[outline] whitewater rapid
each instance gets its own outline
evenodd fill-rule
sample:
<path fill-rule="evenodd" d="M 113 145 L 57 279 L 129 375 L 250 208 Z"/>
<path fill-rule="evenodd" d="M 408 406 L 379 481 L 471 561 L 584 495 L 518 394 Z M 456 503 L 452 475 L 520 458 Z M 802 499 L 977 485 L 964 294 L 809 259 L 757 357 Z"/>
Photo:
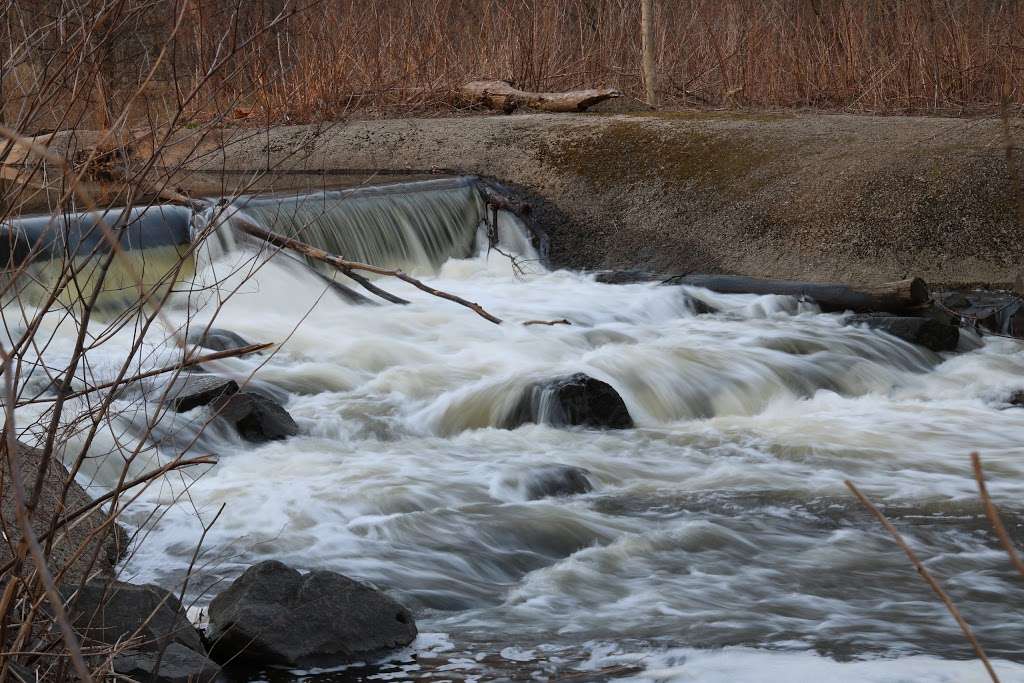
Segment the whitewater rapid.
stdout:
<path fill-rule="evenodd" d="M 530 266 L 524 275 L 495 252 L 445 262 L 438 273 L 422 273 L 431 285 L 477 302 L 507 322 L 495 326 L 462 307 L 387 280 L 379 283 L 413 302 L 407 306 L 357 306 L 332 294 L 322 281 L 279 257 L 267 262 L 246 252 L 206 264 L 222 281 L 217 293 L 181 294 L 166 311 L 171 324 L 182 324 L 190 307 L 203 321 L 225 297 L 214 324 L 256 342 L 278 342 L 273 354 L 221 361 L 210 368 L 276 391 L 300 427 L 299 437 L 257 446 L 214 426 L 192 448 L 220 459 L 205 472 L 172 475 L 140 497 L 125 520 L 145 530 L 122 570 L 126 580 L 176 586 L 188 569 L 202 528 L 225 506 L 204 542 L 189 600 L 200 609 L 222 585 L 255 561 L 274 558 L 301 569 L 327 568 L 373 582 L 413 609 L 424 637 L 405 655 L 370 672 L 385 679 L 496 680 L 514 675 L 645 681 L 984 681 L 957 627 L 887 536 L 853 502 L 842 482 L 849 477 L 887 510 L 958 603 L 1007 680 L 1024 680 L 1024 587 L 986 529 L 967 457 L 975 449 L 983 455 L 992 493 L 1017 537 L 1024 492 L 1024 410 L 999 403 L 1024 377 L 1024 344 L 989 337 L 967 352 L 940 356 L 785 297 L 729 295 L 650 284 L 603 285 L 587 275 Z M 529 425 L 510 431 L 495 427 L 525 386 L 578 371 L 608 382 L 622 395 L 637 428 L 610 432 Z M 583 467 L 595 488 L 590 494 L 528 501 L 523 486 L 532 469 L 554 463 Z M 200 408 L 162 423 L 166 444 L 147 464 L 166 458 L 206 410 Z M 110 485 L 114 469 L 97 457 L 81 475 L 96 492 Z M 95 381 L 117 366 L 118 337 L 89 366 Z M 159 331 L 152 336 L 146 362 L 155 366 L 175 356 Z M 521 321 L 563 318 L 572 326 L 522 326 Z M 349 672 L 322 673 L 324 680 L 361 680 Z M 698 316 L 694 297 L 719 310 Z"/>

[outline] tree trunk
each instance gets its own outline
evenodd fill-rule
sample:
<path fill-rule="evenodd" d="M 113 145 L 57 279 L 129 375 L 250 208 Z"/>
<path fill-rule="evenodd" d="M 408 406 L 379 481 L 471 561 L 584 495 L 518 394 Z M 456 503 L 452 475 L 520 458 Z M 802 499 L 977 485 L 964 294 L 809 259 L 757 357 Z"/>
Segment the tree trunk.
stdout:
<path fill-rule="evenodd" d="M 579 90 L 558 93 L 554 92 L 536 92 L 519 90 L 506 81 L 491 80 L 493 81 L 473 81 L 461 87 L 460 94 L 463 99 L 471 103 L 483 105 L 496 110 L 510 112 L 522 106 L 549 112 L 579 112 L 608 99 L 622 96 L 618 90 L 607 88 Z"/>
<path fill-rule="evenodd" d="M 656 87 L 654 44 L 654 13 L 653 0 L 641 0 L 641 32 L 642 54 L 643 76 L 646 94 L 646 103 L 652 107 L 657 106 Z"/>
<path fill-rule="evenodd" d="M 693 274 L 671 278 L 664 283 L 702 287 L 719 293 L 734 294 L 774 294 L 810 298 L 825 311 L 884 312 L 893 313 L 911 311 L 919 308 L 929 301 L 930 294 L 926 284 L 920 277 L 882 284 L 853 286 L 840 284 L 769 280 L 742 276 Z"/>

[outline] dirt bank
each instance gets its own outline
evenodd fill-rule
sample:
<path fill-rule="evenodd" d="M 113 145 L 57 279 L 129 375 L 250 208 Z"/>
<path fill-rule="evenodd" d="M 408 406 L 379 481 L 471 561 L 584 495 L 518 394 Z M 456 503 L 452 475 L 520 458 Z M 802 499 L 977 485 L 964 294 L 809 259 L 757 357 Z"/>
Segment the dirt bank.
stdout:
<path fill-rule="evenodd" d="M 300 126 L 234 133 L 226 147 L 190 163 L 193 173 L 179 181 L 198 190 L 220 183 L 225 170 L 240 182 L 255 170 L 269 169 L 280 174 L 270 186 L 335 184 L 346 179 L 364 180 L 377 172 L 449 171 L 489 175 L 517 186 L 539 203 L 539 217 L 552 237 L 552 260 L 557 265 L 589 269 L 637 267 L 668 273 L 699 271 L 844 281 L 894 279 L 917 273 L 932 282 L 1012 283 L 1019 275 L 1022 253 L 999 121 L 934 118 L 888 118 L 835 115 L 753 115 L 675 112 L 655 113 L 509 116 L 356 122 L 316 128 Z"/>

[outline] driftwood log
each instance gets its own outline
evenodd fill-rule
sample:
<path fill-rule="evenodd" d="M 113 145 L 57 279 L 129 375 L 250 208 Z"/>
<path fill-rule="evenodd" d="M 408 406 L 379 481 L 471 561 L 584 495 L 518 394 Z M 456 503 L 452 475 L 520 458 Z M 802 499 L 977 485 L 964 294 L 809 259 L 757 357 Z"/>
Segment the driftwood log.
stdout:
<path fill-rule="evenodd" d="M 720 293 L 731 294 L 769 294 L 784 295 L 811 299 L 825 311 L 884 312 L 894 313 L 915 311 L 928 302 L 930 295 L 927 284 L 919 277 L 881 284 L 854 286 L 850 285 L 761 279 L 741 276 L 694 274 L 669 278 L 664 284 L 687 285 L 701 287 Z"/>
<path fill-rule="evenodd" d="M 608 99 L 622 97 L 622 92 L 609 88 L 577 90 L 564 92 L 536 92 L 519 90 L 506 80 L 471 81 L 460 88 L 459 94 L 463 100 L 469 103 L 508 113 L 522 107 L 526 107 L 542 111 L 559 113 L 584 111 L 590 107 Z"/>

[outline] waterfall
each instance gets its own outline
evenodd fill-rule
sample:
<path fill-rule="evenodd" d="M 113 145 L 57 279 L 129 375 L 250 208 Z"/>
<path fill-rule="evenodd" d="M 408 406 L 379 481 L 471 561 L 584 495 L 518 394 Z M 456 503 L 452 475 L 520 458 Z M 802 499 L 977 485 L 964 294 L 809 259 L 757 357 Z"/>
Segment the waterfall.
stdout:
<path fill-rule="evenodd" d="M 239 198 L 221 212 L 220 225 L 215 233 L 216 245 L 212 247 L 213 255 L 233 249 L 239 238 L 231 223 L 240 215 L 274 232 L 290 236 L 350 260 L 409 271 L 433 273 L 449 258 L 464 258 L 472 255 L 478 230 L 485 217 L 485 207 L 473 177 L 460 177 L 281 197 L 256 196 Z"/>
<path fill-rule="evenodd" d="M 485 242 L 485 206 L 472 176 L 280 196 L 251 195 L 216 204 L 196 213 L 184 207 L 166 205 L 110 209 L 102 213 L 72 213 L 21 218 L 0 225 L 0 258 L 7 262 L 9 270 L 28 261 L 28 277 L 19 278 L 17 294 L 38 303 L 59 281 L 68 257 L 83 269 L 78 282 L 61 293 L 61 302 L 70 303 L 87 296 L 100 272 L 100 255 L 110 253 L 103 242 L 100 219 L 119 234 L 124 257 L 116 259 L 105 276 L 98 309 L 119 311 L 136 300 L 138 291 L 133 272 L 139 275 L 145 288 L 190 282 L 198 268 L 250 241 L 234 227 L 240 215 L 272 231 L 291 236 L 345 258 L 420 273 L 435 273 L 448 258 L 466 258 Z M 522 225 L 514 216 L 500 212 L 496 233 L 517 254 L 531 250 Z M 180 265 L 199 239 L 194 258 Z"/>

